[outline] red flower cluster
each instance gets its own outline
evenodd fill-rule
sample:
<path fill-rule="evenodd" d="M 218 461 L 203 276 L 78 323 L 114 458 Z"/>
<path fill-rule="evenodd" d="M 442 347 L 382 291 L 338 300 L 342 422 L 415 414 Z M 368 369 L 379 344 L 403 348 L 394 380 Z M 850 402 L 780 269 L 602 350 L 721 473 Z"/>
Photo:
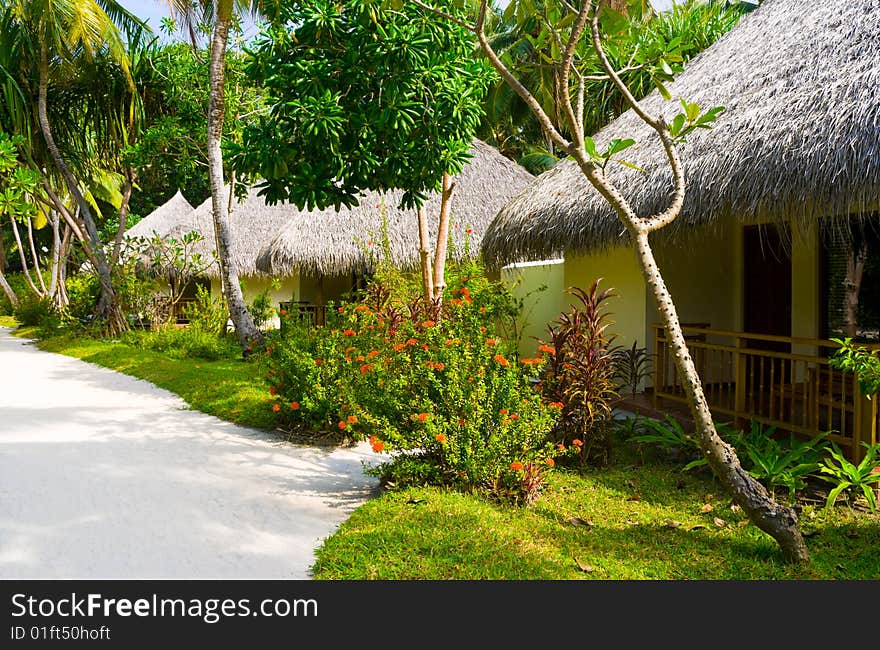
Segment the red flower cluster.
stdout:
<path fill-rule="evenodd" d="M 349 415 L 347 418 L 347 423 L 350 424 L 357 424 L 358 422 L 358 417 L 355 415 Z"/>
<path fill-rule="evenodd" d="M 556 350 L 553 347 L 542 344 L 538 349 L 541 353 L 542 352 L 554 355 L 556 354 Z"/>
<path fill-rule="evenodd" d="M 421 326 L 423 328 L 428 328 L 433 326 L 437 323 L 436 322 L 432 320 L 427 320 L 423 322 L 422 321 Z"/>
<path fill-rule="evenodd" d="M 435 436 L 435 440 L 442 443 L 446 441 L 446 436 L 442 433 L 440 433 Z"/>
<path fill-rule="evenodd" d="M 571 440 L 573 445 L 579 447 L 579 448 L 583 446 L 583 442 L 582 441 L 578 439 Z"/>
<path fill-rule="evenodd" d="M 500 365 L 504 367 L 508 366 L 509 364 L 508 360 L 502 355 L 499 354 L 494 356 L 494 360 Z"/>
<path fill-rule="evenodd" d="M 293 410 L 299 410 L 300 406 L 299 402 L 295 401 L 293 401 L 292 403 L 291 401 L 290 408 Z"/>
<path fill-rule="evenodd" d="M 547 405 L 553 408 L 562 409 L 563 407 L 563 403 L 561 402 L 551 402 Z"/>
<path fill-rule="evenodd" d="M 384 447 L 384 443 L 378 439 L 375 435 L 370 437 L 369 441 L 372 449 L 375 453 L 379 453 L 383 451 Z"/>
<path fill-rule="evenodd" d="M 276 403 L 272 406 L 272 410 L 277 413 L 280 409 L 280 405 Z"/>
<path fill-rule="evenodd" d="M 511 463 L 510 464 L 510 468 L 515 471 L 520 471 L 523 469 L 523 465 L 521 462 L 515 461 Z"/>
<path fill-rule="evenodd" d="M 347 329 L 343 332 L 344 336 L 348 337 L 356 335 L 356 333 L 355 331 L 350 329 Z"/>
<path fill-rule="evenodd" d="M 361 366 L 360 371 L 361 374 L 365 374 L 370 371 L 374 368 L 373 364 L 368 363 Z"/>

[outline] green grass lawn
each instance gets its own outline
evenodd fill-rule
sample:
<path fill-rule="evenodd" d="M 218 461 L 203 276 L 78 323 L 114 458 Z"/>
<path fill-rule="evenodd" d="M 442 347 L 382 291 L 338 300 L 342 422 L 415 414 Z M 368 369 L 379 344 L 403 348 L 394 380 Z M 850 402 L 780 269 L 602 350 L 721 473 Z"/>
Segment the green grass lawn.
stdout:
<path fill-rule="evenodd" d="M 623 440 L 618 440 L 612 465 L 606 468 L 554 469 L 549 475 L 541 499 L 529 509 L 493 503 L 479 496 L 426 487 L 384 492 L 356 510 L 346 522 L 318 548 L 314 574 L 317 579 L 461 580 L 466 579 L 549 580 L 597 579 L 602 580 L 795 580 L 880 580 L 880 516 L 843 505 L 825 512 L 820 502 L 803 504 L 801 523 L 813 562 L 804 570 L 784 564 L 775 541 L 748 523 L 706 471 L 689 473 Z M 267 383 L 259 364 L 233 359 L 206 361 L 172 358 L 157 352 L 117 342 L 65 335 L 36 342 L 39 348 L 71 356 L 144 379 L 181 396 L 194 408 L 240 424 L 260 428 L 273 427 Z M 19 328 L 17 335 L 36 337 L 35 329 Z M 14 320 L 0 320 L 0 325 L 15 326 Z"/>
<path fill-rule="evenodd" d="M 360 507 L 317 552 L 316 579 L 384 579 L 627 580 L 704 580 L 809 579 L 852 580 L 880 578 L 880 517 L 842 505 L 826 513 L 819 506 L 806 504 L 800 515 L 812 561 L 806 570 L 785 565 L 775 541 L 751 525 L 708 474 L 681 473 L 680 467 L 654 460 L 644 463 L 630 450 L 606 469 L 553 470 L 540 500 L 529 509 L 499 505 L 478 497 L 431 488 L 413 488 L 397 492 L 388 492 Z"/>

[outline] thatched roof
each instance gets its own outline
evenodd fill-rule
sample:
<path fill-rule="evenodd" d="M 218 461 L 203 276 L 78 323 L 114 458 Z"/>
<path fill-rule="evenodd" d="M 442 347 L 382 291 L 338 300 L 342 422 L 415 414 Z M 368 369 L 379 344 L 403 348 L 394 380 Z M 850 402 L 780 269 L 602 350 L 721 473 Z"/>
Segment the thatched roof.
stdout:
<path fill-rule="evenodd" d="M 296 212 L 259 253 L 256 267 L 278 276 L 294 273 L 334 275 L 363 271 L 372 267 L 371 251 L 379 251 L 382 237 L 382 195 L 376 192 L 367 192 L 360 198 L 358 207 Z M 454 179 L 455 187 L 451 206 L 453 258 L 462 258 L 466 236 L 471 256 L 478 256 L 486 228 L 501 207 L 530 183 L 534 178 L 529 172 L 485 143 L 475 140 L 471 149 L 472 158 Z M 399 210 L 401 191 L 384 194 L 384 200 L 391 260 L 397 267 L 410 269 L 418 266 L 418 230 L 415 210 Z M 426 203 L 431 242 L 435 240 L 440 204 L 439 195 L 433 195 Z M 264 210 L 294 209 L 277 207 Z"/>
<path fill-rule="evenodd" d="M 185 221 L 189 214 L 193 211 L 193 207 L 179 190 L 170 199 L 142 219 L 124 233 L 124 237 L 140 237 L 151 238 L 155 232 L 160 235 L 166 234 L 172 228 Z"/>
<path fill-rule="evenodd" d="M 679 96 L 704 108 L 720 105 L 727 107 L 713 130 L 696 130 L 679 149 L 687 180 L 686 200 L 680 217 L 666 230 L 679 240 L 697 225 L 720 223 L 725 217 L 754 222 L 773 220 L 807 220 L 872 211 L 880 208 L 880 2 L 876 0 L 826 0 L 806 3 L 799 0 L 767 0 L 710 48 L 693 58 L 669 89 L 674 101 L 664 101 L 656 91 L 641 102 L 649 113 L 671 119 L 680 109 Z M 485 236 L 482 250 L 491 264 L 559 256 L 563 252 L 587 251 L 624 241 L 623 228 L 613 212 L 572 161 L 562 161 L 540 177 L 502 209 Z M 650 216 L 667 206 L 672 189 L 671 176 L 656 135 L 630 111 L 618 118 L 594 137 L 601 148 L 612 137 L 633 137 L 639 145 L 623 153 L 624 159 L 646 170 L 643 174 L 612 163 L 607 173 L 641 216 Z"/>

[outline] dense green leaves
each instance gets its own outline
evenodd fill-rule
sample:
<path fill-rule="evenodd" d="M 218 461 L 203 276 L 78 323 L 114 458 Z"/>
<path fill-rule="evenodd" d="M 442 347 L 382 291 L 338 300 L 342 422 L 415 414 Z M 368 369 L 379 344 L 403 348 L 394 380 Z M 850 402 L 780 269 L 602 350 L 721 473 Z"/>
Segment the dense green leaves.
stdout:
<path fill-rule="evenodd" d="M 259 183 L 268 203 L 289 201 L 301 208 L 355 205 L 361 189 L 404 189 L 404 205 L 413 206 L 426 198 L 426 192 L 439 190 L 444 172 L 458 173 L 468 158 L 469 145 L 482 116 L 484 95 L 493 77 L 488 65 L 472 58 L 473 44 L 470 32 L 408 3 L 396 10 L 363 0 L 340 2 L 309 0 L 289 5 L 280 23 L 266 29 L 254 44 L 246 72 L 257 83 L 264 84 L 270 109 L 244 130 L 241 145 L 228 145 L 233 167 Z"/>

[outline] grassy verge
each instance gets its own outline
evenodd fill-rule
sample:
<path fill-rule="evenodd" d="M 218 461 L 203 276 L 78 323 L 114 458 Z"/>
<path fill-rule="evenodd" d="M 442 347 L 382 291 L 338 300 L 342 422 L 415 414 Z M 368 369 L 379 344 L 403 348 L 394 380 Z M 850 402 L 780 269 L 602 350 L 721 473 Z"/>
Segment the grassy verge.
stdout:
<path fill-rule="evenodd" d="M 269 386 L 264 373 L 257 362 L 246 362 L 240 359 L 223 359 L 215 361 L 172 358 L 161 353 L 111 340 L 80 337 L 68 334 L 44 339 L 37 338 L 36 328 L 21 327 L 15 331 L 16 336 L 37 339 L 35 345 L 40 349 L 76 358 L 148 381 L 180 396 L 194 409 L 213 415 L 234 423 L 261 429 L 272 429 L 275 425 L 275 418 L 267 403 Z"/>
<path fill-rule="evenodd" d="M 317 552 L 316 579 L 474 579 L 727 580 L 843 580 L 876 579 L 880 576 L 880 517 L 842 505 L 825 513 L 820 505 L 804 504 L 800 520 L 813 561 L 806 570 L 785 565 L 775 541 L 748 523 L 708 474 L 681 473 L 680 467 L 657 461 L 643 462 L 633 449 L 624 449 L 613 466 L 599 470 L 555 470 L 550 476 L 542 498 L 528 510 L 491 503 L 476 496 L 448 492 L 434 488 L 415 488 L 386 494 L 360 507 Z"/>

